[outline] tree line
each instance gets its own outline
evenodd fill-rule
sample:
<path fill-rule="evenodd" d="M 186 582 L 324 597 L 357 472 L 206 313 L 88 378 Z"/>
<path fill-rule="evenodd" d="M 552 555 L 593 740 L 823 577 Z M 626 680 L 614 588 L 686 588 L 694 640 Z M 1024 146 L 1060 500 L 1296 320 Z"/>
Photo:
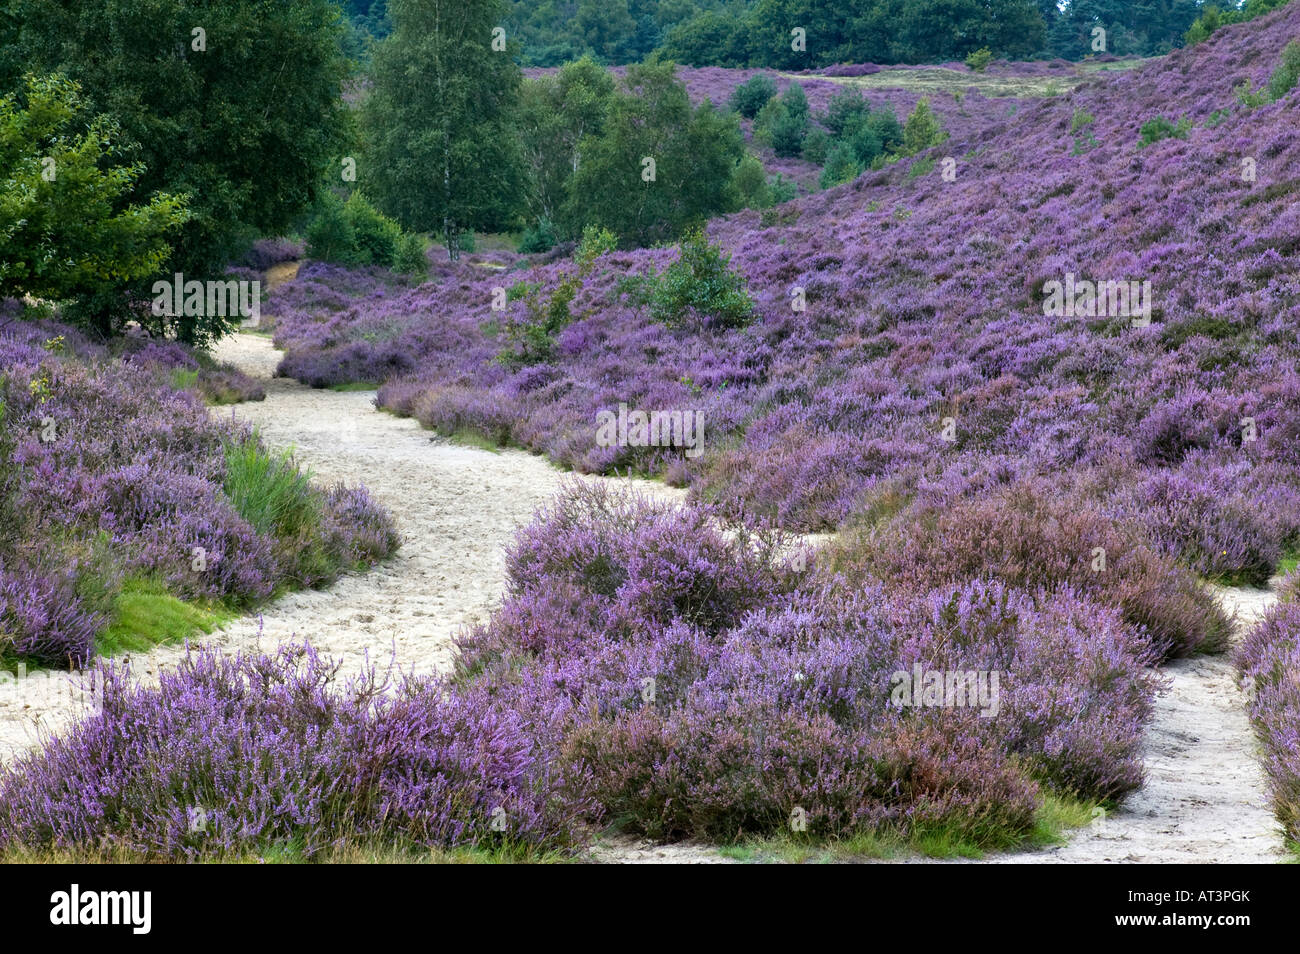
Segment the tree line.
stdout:
<path fill-rule="evenodd" d="M 1160 55 L 1182 45 L 1192 24 L 1206 11 L 1231 19 L 1250 7 L 1272 8 L 1277 0 L 941 0 L 509 0 L 500 25 L 517 41 L 521 66 L 554 67 L 589 55 L 606 66 L 640 62 L 655 53 L 687 65 L 787 69 L 821 68 L 840 63 L 909 64 L 960 60 L 983 48 L 1008 59 L 1060 58 L 1077 60 L 1096 53 L 1094 29 L 1106 30 L 1105 52 L 1123 56 Z M 387 0 L 346 0 L 357 50 L 391 30 Z M 803 50 L 792 48 L 792 28 L 807 32 Z"/>

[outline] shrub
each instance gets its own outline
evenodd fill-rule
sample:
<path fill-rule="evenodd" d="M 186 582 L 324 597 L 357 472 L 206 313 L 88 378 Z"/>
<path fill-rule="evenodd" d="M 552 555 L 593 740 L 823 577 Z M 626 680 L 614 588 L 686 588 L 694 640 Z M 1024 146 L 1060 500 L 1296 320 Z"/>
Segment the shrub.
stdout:
<path fill-rule="evenodd" d="M 747 119 L 754 119 L 762 108 L 777 94 L 777 88 L 773 79 L 766 74 L 758 74 L 736 88 L 731 97 L 730 106 Z"/>
<path fill-rule="evenodd" d="M 401 230 L 397 223 L 377 211 L 360 192 L 353 192 L 344 205 L 344 214 L 351 226 L 355 242 L 355 252 L 348 264 L 364 265 L 376 265 L 390 268 L 394 265 L 398 243 L 401 236 Z"/>
<path fill-rule="evenodd" d="M 840 88 L 831 97 L 821 121 L 832 136 L 838 138 L 844 135 L 849 126 L 858 121 L 865 119 L 870 113 L 870 105 L 858 91 L 847 88 Z"/>
<path fill-rule="evenodd" d="M 769 182 L 772 205 L 778 205 L 793 200 L 797 195 L 797 189 L 795 183 L 784 178 L 783 174 L 777 173 Z"/>
<path fill-rule="evenodd" d="M 1284 48 L 1281 62 L 1271 75 L 1268 85 L 1268 93 L 1270 100 L 1275 101 L 1282 98 L 1294 88 L 1300 80 L 1300 41 L 1292 40 Z"/>
<path fill-rule="evenodd" d="M 343 203 L 332 193 L 326 193 L 322 198 L 312 219 L 305 229 L 306 243 L 305 252 L 307 256 L 318 261 L 350 263 L 356 256 L 356 236 L 350 220 L 345 212 Z"/>
<path fill-rule="evenodd" d="M 579 272 L 584 276 L 590 273 L 596 259 L 617 250 L 618 238 L 612 231 L 598 226 L 589 224 L 584 228 L 574 256 L 579 268 Z"/>
<path fill-rule="evenodd" d="M 824 189 L 853 180 L 863 171 L 863 167 L 857 162 L 854 151 L 850 145 L 843 143 L 839 143 L 832 148 L 819 178 L 819 186 Z"/>
<path fill-rule="evenodd" d="M 918 102 L 909 116 L 903 128 L 903 154 L 910 155 L 939 144 L 948 137 L 930 108 L 928 98 L 923 97 Z"/>
<path fill-rule="evenodd" d="M 1187 139 L 1191 128 L 1191 121 L 1186 117 L 1180 118 L 1176 124 L 1162 116 L 1158 116 L 1142 124 L 1140 128 L 1140 136 L 1139 147 L 1144 148 L 1162 140 L 1172 138 Z"/>
<path fill-rule="evenodd" d="M 1300 842 L 1300 677 L 1300 604 L 1288 601 L 1270 609 L 1261 622 L 1248 633 L 1236 655 L 1246 693 L 1248 712 L 1264 747 L 1264 762 L 1276 813 L 1291 840 Z"/>
<path fill-rule="evenodd" d="M 101 672 L 102 710 L 0 772 L 0 848 L 42 851 L 77 848 L 127 852 L 149 860 L 216 859 L 287 849 L 309 859 L 341 844 L 383 844 L 411 849 L 436 847 L 565 848 L 581 836 L 580 815 L 587 806 L 580 778 L 570 778 L 539 752 L 540 727 L 527 727 L 519 714 L 481 697 L 451 696 L 437 682 L 408 680 L 388 697 L 372 669 L 341 685 L 336 670 L 305 645 L 283 647 L 271 656 L 224 656 L 212 648 L 190 652 L 178 666 L 161 674 L 157 688 L 136 688 L 128 669 L 113 666 Z"/>
<path fill-rule="evenodd" d="M 728 268 L 730 257 L 721 248 L 710 243 L 702 230 L 687 235 L 679 247 L 679 256 L 658 279 L 650 306 L 654 319 L 672 327 L 681 327 L 690 317 L 700 323 L 724 328 L 744 326 L 754 317 L 754 304 L 747 294 L 745 279 Z"/>
<path fill-rule="evenodd" d="M 831 565 L 844 572 L 869 574 L 899 586 L 927 588 L 993 575 L 1011 585 L 1029 589 L 1069 584 L 1078 592 L 1120 609 L 1129 623 L 1144 626 L 1157 651 L 1164 657 L 1223 650 L 1229 627 L 1221 610 L 1193 575 L 1153 549 L 1132 529 L 1120 526 L 1086 501 L 1061 496 L 1043 485 L 1018 484 L 982 498 L 928 508 L 916 505 L 882 526 L 855 534 L 834 550 Z"/>
<path fill-rule="evenodd" d="M 740 202 L 744 208 L 764 210 L 772 205 L 772 196 L 763 165 L 756 157 L 747 154 L 738 165 L 733 178 L 733 183 L 739 195 Z"/>
<path fill-rule="evenodd" d="M 804 139 L 808 131 L 808 123 L 806 117 L 801 118 L 787 111 L 776 117 L 770 128 L 770 138 L 773 149 L 778 157 L 787 158 L 799 156 L 802 151 Z"/>
<path fill-rule="evenodd" d="M 804 139 L 801 156 L 805 160 L 820 165 L 825 162 L 831 145 L 831 139 L 824 130 L 815 127 L 810 129 Z"/>
<path fill-rule="evenodd" d="M 965 65 L 974 72 L 983 72 L 992 60 L 992 53 L 986 46 L 969 54 L 965 59 Z"/>
<path fill-rule="evenodd" d="M 557 244 L 558 236 L 552 223 L 544 217 L 525 230 L 517 250 L 521 254 L 535 254 L 547 252 Z"/>
<path fill-rule="evenodd" d="M 396 244 L 393 266 L 393 270 L 422 279 L 428 275 L 429 261 L 427 255 L 427 248 L 424 236 L 413 233 L 403 233 Z"/>

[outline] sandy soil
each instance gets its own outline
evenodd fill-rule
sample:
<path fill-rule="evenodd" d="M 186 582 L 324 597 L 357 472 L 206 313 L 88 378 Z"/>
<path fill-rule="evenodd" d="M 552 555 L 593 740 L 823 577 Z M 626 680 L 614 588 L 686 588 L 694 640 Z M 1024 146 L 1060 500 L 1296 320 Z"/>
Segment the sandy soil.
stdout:
<path fill-rule="evenodd" d="M 1072 834 L 1068 845 L 1044 851 L 1000 856 L 989 860 L 1012 863 L 1087 863 L 1110 862 L 1155 863 L 1205 862 L 1224 863 L 1275 863 L 1284 859 L 1282 832 L 1270 809 L 1263 770 L 1257 758 L 1258 744 L 1245 713 L 1235 668 L 1226 655 L 1175 661 L 1162 669 L 1170 684 L 1159 698 L 1144 741 L 1145 785 L 1125 799 L 1117 811 Z M 1273 590 L 1213 588 L 1222 603 L 1235 616 L 1238 639 L 1277 600 Z"/>
<path fill-rule="evenodd" d="M 271 447 L 290 447 L 319 480 L 361 482 L 395 515 L 404 543 L 395 558 L 367 573 L 346 576 L 327 590 L 293 593 L 266 607 L 262 616 L 238 620 L 208 639 L 228 651 L 273 647 L 286 637 L 303 637 L 353 671 L 368 658 L 381 662 L 394 652 L 398 665 L 423 673 L 448 667 L 455 633 L 464 625 L 485 619 L 499 599 L 504 585 L 504 550 L 513 535 L 558 489 L 566 477 L 541 458 L 517 451 L 492 452 L 449 444 L 410 421 L 376 411 L 373 392 L 335 393 L 272 377 L 280 356 L 265 337 L 242 333 L 224 341 L 215 355 L 266 381 L 267 401 L 213 411 L 251 421 Z M 1218 657 L 1178 661 L 1165 669 L 1170 688 L 1159 700 L 1145 743 L 1146 784 L 1115 812 L 1073 835 L 1068 845 L 1044 851 L 996 857 L 999 862 L 1273 862 L 1283 858 L 1280 830 L 1270 811 L 1253 738 L 1229 659 Z M 75 677 L 27 680 L 18 687 L 0 687 L 0 761 L 39 742 L 42 732 L 57 730 L 77 715 L 82 698 Z M 590 856 L 595 862 L 716 863 L 728 861 L 705 845 L 658 846 L 624 836 L 601 841 Z M 1269 590 L 1220 590 L 1220 596 L 1237 614 L 1240 631 L 1258 617 L 1275 598 Z M 178 647 L 162 647 L 132 662 L 145 679 L 182 655 Z M 678 501 L 683 493 L 656 483 L 636 482 L 641 491 Z"/>
<path fill-rule="evenodd" d="M 450 666 L 454 636 L 463 626 L 486 619 L 504 589 L 504 550 L 515 532 L 571 478 L 539 457 L 518 451 L 493 452 L 446 443 L 410 420 L 379 412 L 373 406 L 374 392 L 339 393 L 312 389 L 288 379 L 271 377 L 280 357 L 265 336 L 241 334 L 225 340 L 214 355 L 265 381 L 267 400 L 213 411 L 233 415 L 257 425 L 270 447 L 295 447 L 295 457 L 321 481 L 363 482 L 396 519 L 404 541 L 395 557 L 367 573 L 348 575 L 326 590 L 296 592 L 269 604 L 260 616 L 237 620 L 206 640 L 232 652 L 260 647 L 270 649 L 288 637 L 305 637 L 320 651 L 342 661 L 344 671 L 356 671 L 367 658 L 385 662 L 393 652 L 400 667 L 423 673 Z M 0 760 L 39 742 L 41 731 L 58 730 L 80 713 L 80 681 L 74 677 L 26 679 L 20 687 L 0 687 Z M 183 654 L 179 647 L 161 647 L 131 662 L 145 679 Z M 681 500 L 685 493 L 653 482 L 637 481 L 640 491 L 671 501 Z M 629 481 L 585 477 L 625 486 Z"/>

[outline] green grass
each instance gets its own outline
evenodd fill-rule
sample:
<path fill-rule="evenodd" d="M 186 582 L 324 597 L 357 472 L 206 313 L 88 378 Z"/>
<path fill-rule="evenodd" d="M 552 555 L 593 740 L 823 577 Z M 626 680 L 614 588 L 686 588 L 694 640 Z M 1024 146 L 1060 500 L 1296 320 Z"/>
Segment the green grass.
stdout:
<path fill-rule="evenodd" d="M 227 469 L 224 490 L 236 509 L 254 528 L 258 534 L 291 537 L 305 532 L 313 538 L 321 520 L 319 499 L 312 487 L 310 471 L 297 468 L 290 449 L 278 454 L 271 454 L 262 447 L 255 434 L 251 440 L 228 443 L 225 449 Z"/>
<path fill-rule="evenodd" d="M 173 368 L 169 376 L 169 385 L 176 390 L 193 390 L 197 388 L 199 374 L 198 370 L 189 370 L 182 368 Z"/>
<path fill-rule="evenodd" d="M 491 452 L 499 455 L 501 448 L 499 444 L 483 432 L 466 427 L 460 428 L 453 432 L 449 433 L 438 431 L 439 435 L 450 442 L 459 445 L 473 447 Z"/>
<path fill-rule="evenodd" d="M 978 840 L 953 828 L 937 827 L 905 834 L 893 828 L 835 841 L 819 841 L 788 835 L 771 838 L 748 840 L 721 847 L 720 852 L 724 857 L 747 863 L 848 863 L 857 861 L 902 859 L 919 855 L 936 859 L 983 858 L 991 851 L 1034 850 L 1065 842 L 1067 830 L 1086 826 L 1092 819 L 1094 804 L 1047 793 L 1036 814 L 1034 828 L 1025 836 L 1004 832 L 990 832 Z"/>
<path fill-rule="evenodd" d="M 1275 572 L 1279 575 L 1285 576 L 1295 572 L 1300 565 L 1300 550 L 1292 549 L 1288 549 L 1279 561 Z"/>
<path fill-rule="evenodd" d="M 364 381 L 358 381 L 354 382 L 348 382 L 332 385 L 328 389 L 332 391 L 344 393 L 353 392 L 360 392 L 377 390 L 378 384 L 374 382 Z"/>
<path fill-rule="evenodd" d="M 127 652 L 144 652 L 159 644 L 173 643 L 202 634 L 210 633 L 228 621 L 234 614 L 220 606 L 203 606 L 183 601 L 168 593 L 161 583 L 136 578 L 127 582 L 115 600 L 113 622 L 96 637 L 96 656 L 112 656 Z"/>

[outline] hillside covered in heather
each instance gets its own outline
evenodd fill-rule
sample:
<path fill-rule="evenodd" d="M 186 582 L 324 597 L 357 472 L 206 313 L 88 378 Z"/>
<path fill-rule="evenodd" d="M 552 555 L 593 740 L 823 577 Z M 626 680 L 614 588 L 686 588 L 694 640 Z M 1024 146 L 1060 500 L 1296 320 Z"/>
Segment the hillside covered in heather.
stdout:
<path fill-rule="evenodd" d="M 1098 76 L 1059 96 L 992 104 L 940 147 L 847 184 L 764 212 L 746 211 L 712 223 L 708 234 L 726 250 L 757 306 L 758 319 L 742 329 L 713 328 L 706 316 L 675 330 L 655 321 L 638 301 L 636 281 L 677 258 L 672 247 L 605 254 L 581 281 L 550 359 L 513 368 L 500 362 L 503 323 L 525 320 L 526 300 L 494 313 L 493 288 L 540 282 L 542 297 L 578 269 L 570 260 L 445 265 L 436 280 L 409 291 L 314 264 L 273 300 L 285 373 L 317 385 L 362 380 L 382 382 L 381 404 L 451 433 L 465 428 L 532 449 L 579 471 L 661 473 L 703 499 L 774 516 L 791 529 L 828 529 L 909 500 L 975 497 L 1018 478 L 1044 477 L 1133 520 L 1205 574 L 1256 581 L 1267 576 L 1300 524 L 1293 440 L 1300 423 L 1300 382 L 1295 371 L 1300 164 L 1296 93 L 1251 109 L 1233 89 L 1266 85 L 1300 26 L 1295 5 L 1135 70 Z M 674 450 L 597 447 L 595 415 L 622 402 L 637 408 L 698 408 L 707 422 L 705 453 L 694 461 Z M 1044 285 L 1067 278 L 1152 283 L 1150 326 L 1134 328 L 1128 318 L 1045 316 Z M 1141 127 L 1162 116 L 1182 132 L 1143 146 Z M 954 419 L 956 440 L 942 439 L 944 418 Z M 791 296 L 802 289 L 807 310 L 794 311 Z M 952 182 L 942 176 L 946 157 L 956 161 Z"/>

